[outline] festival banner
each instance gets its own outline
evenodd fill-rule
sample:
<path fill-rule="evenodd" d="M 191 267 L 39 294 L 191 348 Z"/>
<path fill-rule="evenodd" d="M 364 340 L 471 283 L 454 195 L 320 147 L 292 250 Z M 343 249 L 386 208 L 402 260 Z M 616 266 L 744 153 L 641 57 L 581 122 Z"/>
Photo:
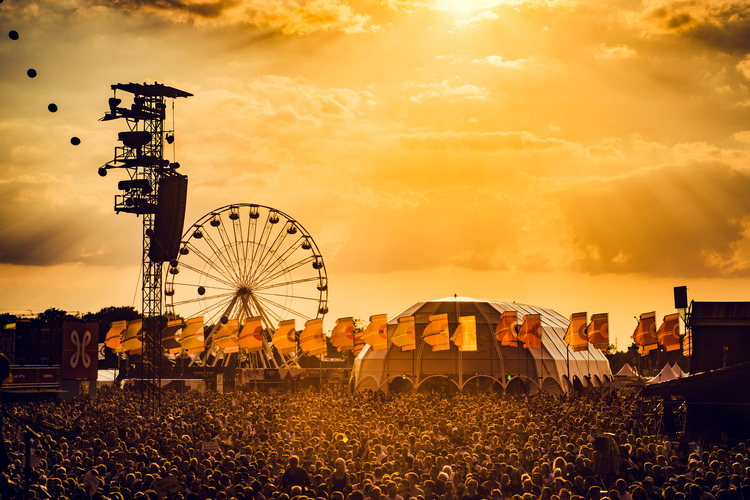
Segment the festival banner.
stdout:
<path fill-rule="evenodd" d="M 63 340 L 62 379 L 97 379 L 98 369 L 98 335 L 99 324 L 95 322 L 81 322 L 63 321 Z"/>

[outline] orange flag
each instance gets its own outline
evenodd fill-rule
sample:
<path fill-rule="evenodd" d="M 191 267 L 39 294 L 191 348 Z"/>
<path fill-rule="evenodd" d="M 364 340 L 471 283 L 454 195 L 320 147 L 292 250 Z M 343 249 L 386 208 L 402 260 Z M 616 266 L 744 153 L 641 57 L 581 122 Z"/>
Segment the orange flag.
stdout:
<path fill-rule="evenodd" d="M 520 328 L 518 337 L 524 344 L 524 348 L 529 348 L 538 349 L 542 347 L 541 338 L 541 314 L 526 314 L 523 323 Z"/>
<path fill-rule="evenodd" d="M 609 347 L 608 326 L 608 313 L 600 313 L 592 315 L 591 322 L 588 327 L 588 341 L 593 344 L 595 348 L 605 351 Z"/>
<path fill-rule="evenodd" d="M 450 340 L 448 318 L 447 312 L 443 314 L 433 315 L 429 316 L 430 322 L 425 328 L 422 335 L 424 341 L 432 346 L 433 352 L 451 349 L 450 348 Z"/>
<path fill-rule="evenodd" d="M 495 332 L 495 336 L 502 346 L 512 346 L 514 347 L 518 345 L 517 330 L 517 311 L 506 311 L 502 313 L 500 321 L 497 326 Z"/>
<path fill-rule="evenodd" d="M 680 332 L 679 313 L 674 313 L 665 316 L 662 323 L 657 332 L 657 339 L 659 344 L 665 347 L 667 351 L 672 351 L 680 349 Z"/>
<path fill-rule="evenodd" d="M 564 339 L 567 344 L 576 352 L 584 351 L 588 349 L 588 340 L 586 327 L 587 321 L 587 312 L 582 312 L 580 313 L 573 313 L 570 317 L 570 323 L 566 331 Z"/>
<path fill-rule="evenodd" d="M 405 351 L 414 350 L 416 346 L 415 343 L 415 319 L 412 315 L 408 317 L 402 317 L 398 319 L 399 323 L 394 332 L 391 338 L 391 342 L 397 346 L 401 347 L 402 352 Z"/>
<path fill-rule="evenodd" d="M 658 348 L 655 321 L 655 312 L 650 312 L 641 314 L 639 323 L 632 336 L 634 343 L 640 346 L 642 355 L 646 355 L 649 351 Z"/>
<path fill-rule="evenodd" d="M 459 318 L 459 325 L 453 335 L 452 340 L 454 344 L 458 347 L 460 351 L 477 351 L 476 326 L 475 316 L 463 316 Z"/>

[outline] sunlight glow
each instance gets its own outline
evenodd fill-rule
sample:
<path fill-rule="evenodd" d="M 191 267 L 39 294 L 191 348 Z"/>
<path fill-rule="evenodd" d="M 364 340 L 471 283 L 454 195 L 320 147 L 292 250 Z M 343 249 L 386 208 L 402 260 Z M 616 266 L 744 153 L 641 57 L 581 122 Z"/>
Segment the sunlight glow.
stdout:
<path fill-rule="evenodd" d="M 434 9 L 449 12 L 453 12 L 459 15 L 471 14 L 489 9 L 508 2 L 504 2 L 503 0 L 434 0 L 431 6 Z"/>

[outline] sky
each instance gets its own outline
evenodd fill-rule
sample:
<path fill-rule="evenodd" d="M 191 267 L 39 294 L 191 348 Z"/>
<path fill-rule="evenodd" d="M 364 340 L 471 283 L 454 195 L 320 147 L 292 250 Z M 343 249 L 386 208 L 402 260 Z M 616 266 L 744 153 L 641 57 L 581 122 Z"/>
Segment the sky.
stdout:
<path fill-rule="evenodd" d="M 562 314 L 609 312 L 611 340 L 625 350 L 640 313 L 656 311 L 658 319 L 674 311 L 673 286 L 688 286 L 688 300 L 750 300 L 750 9 L 746 1 L 532 0 L 0 0 L 0 312 L 37 313 L 51 307 L 83 313 L 114 305 L 140 305 L 141 219 L 112 211 L 119 172 L 100 178 L 97 168 L 112 159 L 122 121 L 102 122 L 113 83 L 158 82 L 192 93 L 193 97 L 175 100 L 175 145 L 165 150 L 189 178 L 186 227 L 214 209 L 232 203 L 256 203 L 280 209 L 300 222 L 313 236 L 323 255 L 329 280 L 329 312 L 324 321 L 326 331 L 342 316 L 395 315 L 416 302 L 456 295 L 550 307 Z"/>

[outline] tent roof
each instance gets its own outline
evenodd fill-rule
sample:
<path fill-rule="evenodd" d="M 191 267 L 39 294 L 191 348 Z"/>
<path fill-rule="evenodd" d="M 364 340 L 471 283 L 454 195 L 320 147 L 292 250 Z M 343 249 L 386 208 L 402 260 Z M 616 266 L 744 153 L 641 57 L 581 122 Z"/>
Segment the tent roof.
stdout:
<path fill-rule="evenodd" d="M 564 341 L 564 333 L 571 321 L 552 309 L 513 302 L 490 301 L 461 296 L 456 296 L 435 300 L 430 300 L 416 303 L 399 314 L 389 319 L 388 325 L 395 327 L 398 323 L 399 318 L 422 313 L 426 310 L 432 310 L 431 314 L 446 312 L 464 315 L 475 313 L 478 326 L 485 323 L 493 332 L 501 313 L 507 311 L 517 311 L 519 324 L 527 314 L 540 314 L 542 326 L 545 352 L 537 354 L 538 350 L 531 350 L 533 357 L 538 358 L 542 356 L 548 358 L 582 361 L 606 361 L 606 357 L 590 343 L 588 351 L 573 352 Z M 456 309 L 448 307 L 452 304 L 456 304 Z M 480 306 L 486 303 L 490 308 Z M 362 351 L 360 358 L 366 353 Z M 469 306 L 462 309 L 465 304 Z"/>
<path fill-rule="evenodd" d="M 685 372 L 680 368 L 679 364 L 675 361 L 674 365 L 673 363 L 672 369 L 677 376 L 677 378 L 680 378 L 689 376 L 689 373 Z"/>
<path fill-rule="evenodd" d="M 667 381 L 677 379 L 678 375 L 673 371 L 669 363 L 666 363 L 658 375 L 657 375 L 648 381 L 647 384 L 653 384 Z"/>
<path fill-rule="evenodd" d="M 637 375 L 636 374 L 632 368 L 629 363 L 625 363 L 621 369 L 614 375 L 615 377 L 619 376 L 628 377 L 634 377 Z"/>

